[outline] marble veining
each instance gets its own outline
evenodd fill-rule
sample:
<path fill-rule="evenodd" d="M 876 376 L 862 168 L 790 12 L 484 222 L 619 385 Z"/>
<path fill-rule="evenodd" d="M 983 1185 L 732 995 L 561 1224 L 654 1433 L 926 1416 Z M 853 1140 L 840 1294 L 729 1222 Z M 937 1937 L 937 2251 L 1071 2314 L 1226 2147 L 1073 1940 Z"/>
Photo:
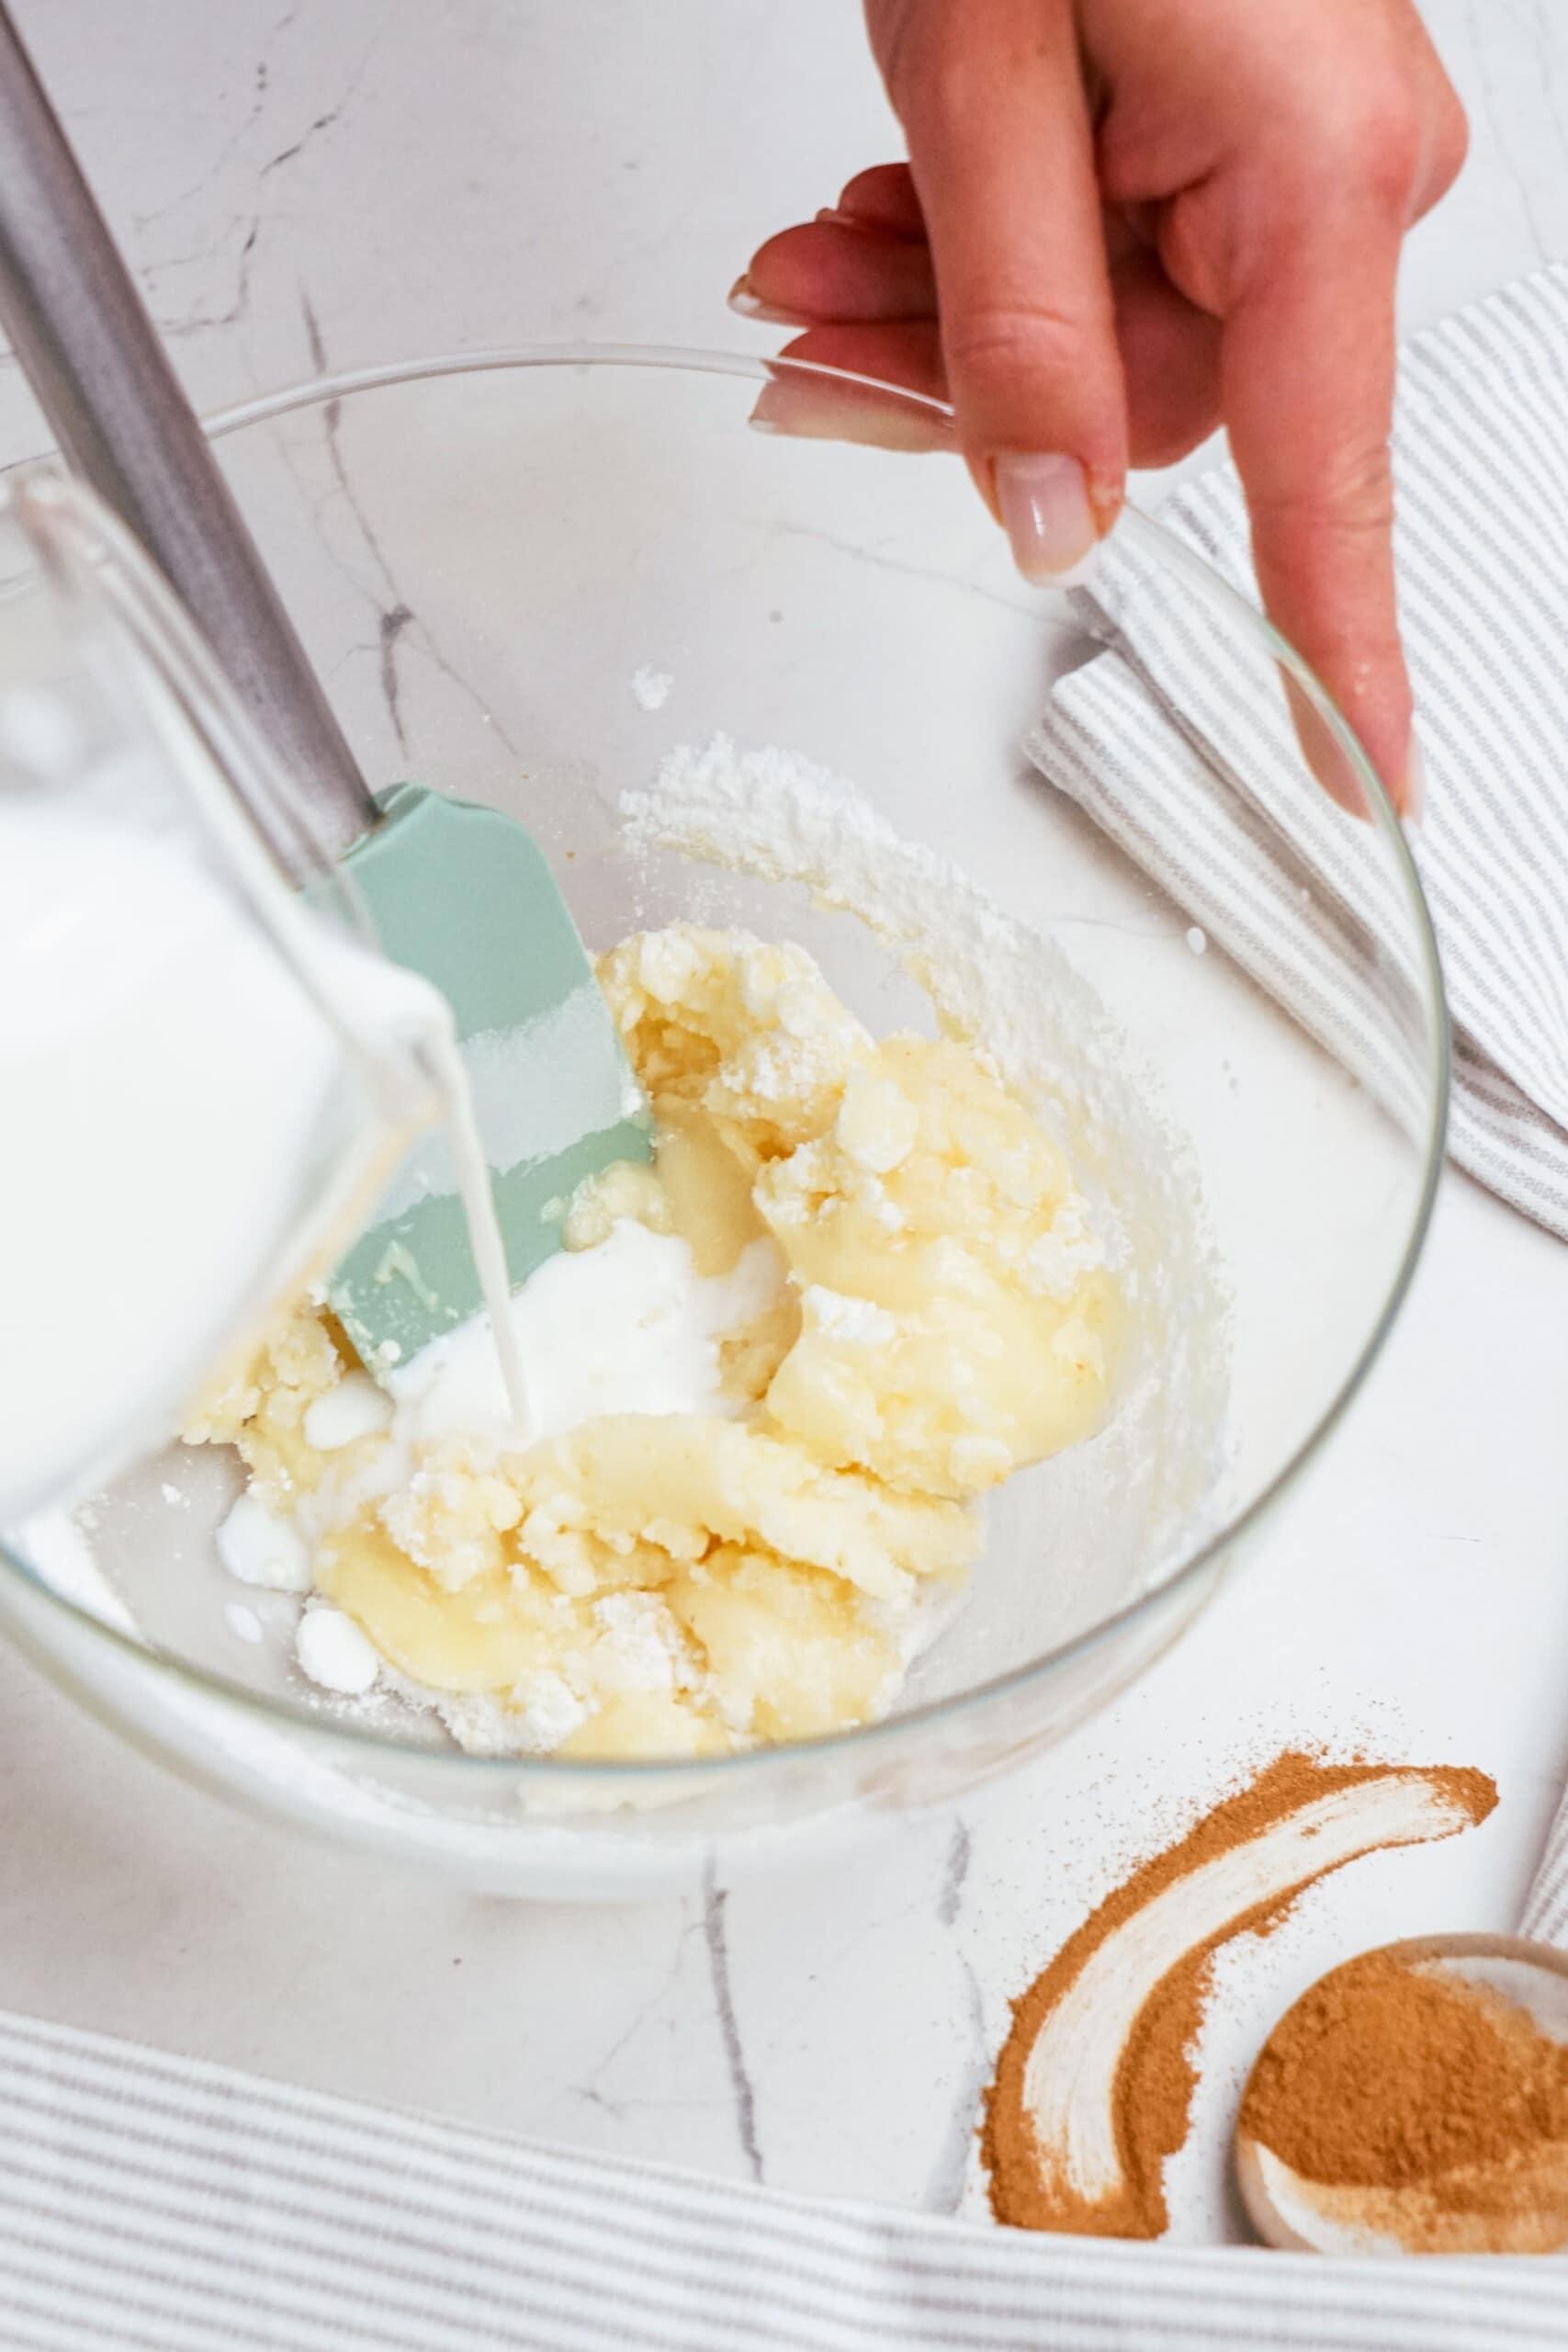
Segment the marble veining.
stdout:
<path fill-rule="evenodd" d="M 705 1880 L 703 1901 L 704 1935 L 710 1963 L 714 2004 L 733 2090 L 737 2134 L 749 2173 L 759 2181 L 764 2177 L 763 2156 L 758 2139 L 756 2095 L 747 2065 L 736 2009 L 725 1923 L 728 1891 L 718 1883 L 711 1860 Z"/>
<path fill-rule="evenodd" d="M 1164 1815 L 1205 1803 L 1235 1766 L 1301 1736 L 1338 1736 L 1495 1770 L 1505 1804 L 1474 1840 L 1379 1860 L 1321 1887 L 1273 1939 L 1228 1955 L 1225 2002 L 1204 2039 L 1213 2075 L 1184 2167 L 1183 2231 L 1228 2232 L 1221 2161 L 1228 2090 L 1272 2016 L 1316 1970 L 1377 1937 L 1506 1921 L 1527 1879 L 1562 1767 L 1562 1694 L 1568 1645 L 1568 1475 L 1556 1404 L 1568 1385 L 1568 1264 L 1556 1246 L 1461 1183 L 1450 1182 L 1420 1285 L 1381 1369 L 1316 1480 L 1187 1642 L 1128 1696 L 1057 1751 L 947 1815 L 893 1820 L 872 1846 L 630 1911 L 518 1906 L 462 1897 L 290 1841 L 166 1780 L 0 1655 L 0 2001 L 356 2094 L 769 2183 L 945 2211 L 976 2211 L 973 2125 L 1009 2002 Z M 160 0 L 156 23 L 109 0 L 17 0 L 17 13 L 197 401 L 209 409 L 322 372 L 433 350 L 576 336 L 769 347 L 723 310 L 723 294 L 759 236 L 829 200 L 849 172 L 897 148 L 844 0 L 670 0 L 655 10 L 608 0 L 432 0 L 421 8 L 367 10 L 361 0 Z M 1568 250 L 1568 13 L 1557 0 L 1430 0 L 1429 22 L 1472 113 L 1473 157 L 1456 197 L 1412 239 L 1402 299 L 1412 326 Z M 412 693 L 447 695 L 456 724 L 489 715 L 401 588 L 356 473 L 351 431 L 335 414 L 292 458 L 327 559 L 355 583 L 365 622 L 338 659 L 376 703 L 395 768 Z M 16 368 L 0 368 L 0 457 L 24 456 L 45 437 Z M 1505 1330 L 1514 1380 L 1492 1373 Z"/>

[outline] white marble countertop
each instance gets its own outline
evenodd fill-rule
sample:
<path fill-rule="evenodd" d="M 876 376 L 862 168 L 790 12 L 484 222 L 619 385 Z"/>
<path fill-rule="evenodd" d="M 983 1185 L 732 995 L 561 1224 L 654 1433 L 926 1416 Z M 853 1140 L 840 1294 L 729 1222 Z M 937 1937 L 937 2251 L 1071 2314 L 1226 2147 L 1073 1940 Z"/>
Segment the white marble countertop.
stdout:
<path fill-rule="evenodd" d="M 968 2198 L 975 2102 L 1014 1996 L 1156 1818 L 1213 1791 L 1235 1762 L 1315 1727 L 1495 1772 L 1505 1801 L 1484 1830 L 1452 1846 L 1367 1860 L 1312 1894 L 1280 1934 L 1232 1954 L 1190 2159 L 1194 2179 L 1217 2180 L 1223 2110 L 1245 2052 L 1295 1985 L 1360 1943 L 1424 1928 L 1510 1924 L 1568 1756 L 1568 1253 L 1452 1176 L 1415 1294 L 1371 1385 L 1307 1490 L 1176 1654 L 1064 1747 L 950 1815 L 907 1822 L 869 1852 L 697 1900 L 619 1911 L 521 1906 L 462 1897 L 292 1842 L 186 1790 L 111 1740 L 11 1657 L 0 1661 L 0 2003 L 120 2031 L 288 2077 L 509 2128 L 806 2188 L 951 2210 Z M 724 291 L 761 233 L 829 199 L 852 169 L 897 151 L 848 0 L 667 0 L 655 9 L 608 0 L 441 0 L 397 10 L 352 0 L 18 1 L 18 16 L 198 402 L 209 408 L 332 367 L 535 337 L 761 345 L 723 311 Z M 1556 0 L 1428 0 L 1427 17 L 1472 115 L 1473 156 L 1456 195 L 1411 240 L 1404 315 L 1417 324 L 1547 259 L 1568 259 L 1568 14 Z M 43 439 L 14 368 L 0 368 L 0 456 L 20 455 Z"/>

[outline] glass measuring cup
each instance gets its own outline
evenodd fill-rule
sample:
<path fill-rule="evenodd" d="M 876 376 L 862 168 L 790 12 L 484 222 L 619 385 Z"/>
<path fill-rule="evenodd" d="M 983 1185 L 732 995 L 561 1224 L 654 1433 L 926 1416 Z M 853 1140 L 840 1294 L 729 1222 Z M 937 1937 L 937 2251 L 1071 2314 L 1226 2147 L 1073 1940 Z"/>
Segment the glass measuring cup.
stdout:
<path fill-rule="evenodd" d="M 346 886 L 185 615 L 144 558 L 88 491 L 45 467 L 0 482 L 0 1524 L 69 1499 L 165 1437 L 197 1391 L 254 1337 L 269 1312 L 327 1266 L 434 1104 L 410 1015 L 380 1010 L 374 956 Z"/>

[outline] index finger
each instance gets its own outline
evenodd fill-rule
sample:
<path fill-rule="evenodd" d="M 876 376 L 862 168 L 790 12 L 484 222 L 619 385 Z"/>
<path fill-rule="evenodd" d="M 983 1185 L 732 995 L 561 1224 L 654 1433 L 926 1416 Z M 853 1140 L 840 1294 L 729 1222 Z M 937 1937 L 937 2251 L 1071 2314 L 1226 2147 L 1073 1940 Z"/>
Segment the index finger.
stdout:
<path fill-rule="evenodd" d="M 1226 322 L 1222 341 L 1222 399 L 1233 452 L 1247 496 L 1259 589 L 1271 619 L 1337 701 L 1397 808 L 1409 814 L 1418 796 L 1413 756 L 1411 690 L 1398 628 L 1393 537 L 1393 492 L 1390 448 L 1395 376 L 1394 288 L 1400 239 L 1390 223 L 1348 220 L 1303 233 L 1259 273 Z M 1349 800 L 1354 793 L 1330 773 L 1322 778 L 1337 797 Z"/>
<path fill-rule="evenodd" d="M 964 0 L 962 8 L 914 1 L 889 75 L 890 95 L 908 137 L 913 176 L 931 243 L 946 373 L 964 448 L 980 480 L 990 481 L 1021 566 L 1032 577 L 1057 575 L 1084 555 L 1112 517 L 1122 497 L 1126 458 L 1126 415 L 1089 115 L 1070 0 Z"/>

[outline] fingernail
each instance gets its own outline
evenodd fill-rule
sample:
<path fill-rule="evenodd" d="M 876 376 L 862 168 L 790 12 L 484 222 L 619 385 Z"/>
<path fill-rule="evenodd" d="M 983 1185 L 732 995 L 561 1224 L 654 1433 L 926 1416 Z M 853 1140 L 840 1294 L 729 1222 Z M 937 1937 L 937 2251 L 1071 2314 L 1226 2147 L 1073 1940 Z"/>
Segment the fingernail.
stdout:
<path fill-rule="evenodd" d="M 1098 537 L 1083 465 L 1069 456 L 1003 454 L 995 459 L 997 499 L 1017 566 L 1026 579 L 1042 584 L 1072 585 L 1096 545 Z"/>
<path fill-rule="evenodd" d="M 738 279 L 727 297 L 728 307 L 746 319 L 785 325 L 801 326 L 807 323 L 804 316 L 764 302 L 753 290 L 748 275 L 743 273 Z"/>
<path fill-rule="evenodd" d="M 1407 827 L 1420 828 L 1425 820 L 1427 776 L 1425 754 L 1419 741 L 1413 734 L 1405 767 L 1403 803 L 1403 819 Z"/>

